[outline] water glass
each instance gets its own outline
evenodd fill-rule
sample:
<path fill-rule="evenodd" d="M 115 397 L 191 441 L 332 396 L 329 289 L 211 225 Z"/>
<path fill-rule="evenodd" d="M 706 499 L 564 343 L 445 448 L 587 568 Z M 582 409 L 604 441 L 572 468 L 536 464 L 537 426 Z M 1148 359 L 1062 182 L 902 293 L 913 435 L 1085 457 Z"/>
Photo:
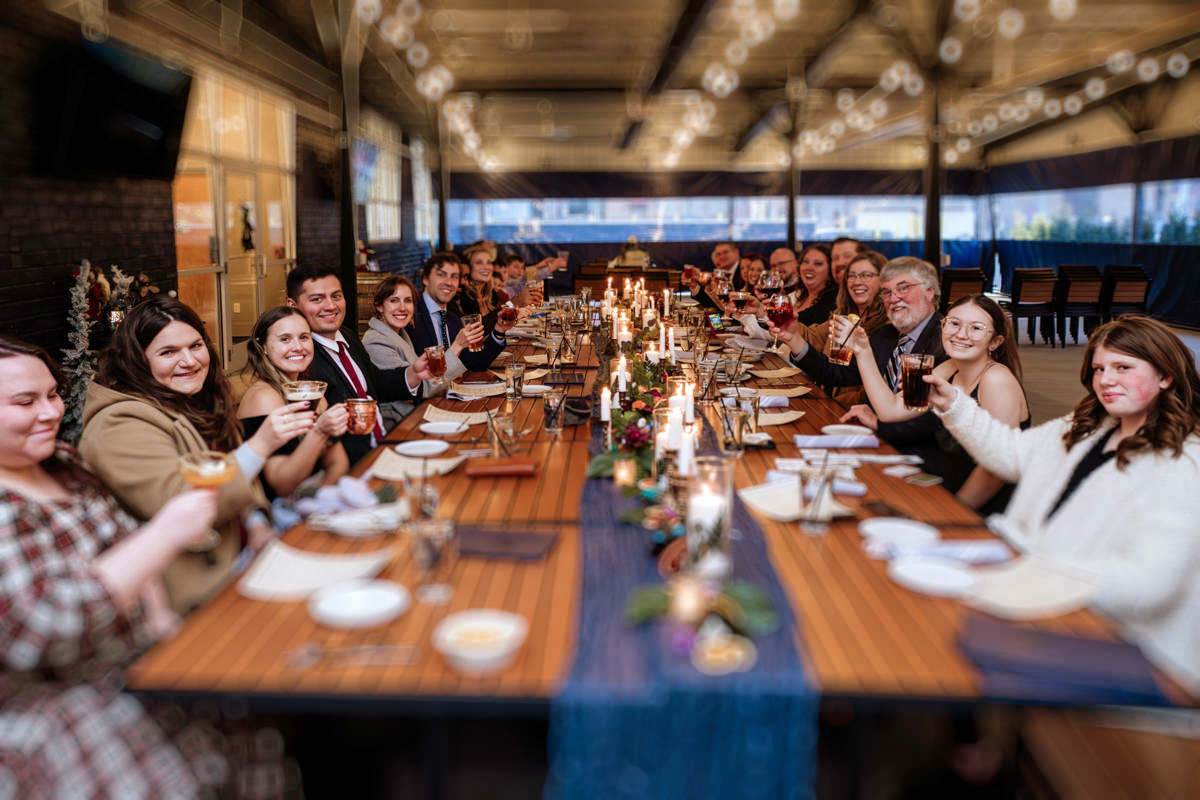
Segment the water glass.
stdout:
<path fill-rule="evenodd" d="M 506 398 L 512 400 L 519 399 L 523 393 L 523 385 L 526 368 L 526 365 L 522 363 L 510 363 L 505 366 L 505 388 Z"/>
<path fill-rule="evenodd" d="M 418 571 L 418 587 L 415 594 L 419 602 L 429 605 L 443 605 L 449 601 L 454 593 L 452 587 L 446 582 L 457 559 L 457 544 L 454 521 L 450 519 L 428 519 L 411 522 L 413 560 Z"/>
<path fill-rule="evenodd" d="M 497 458 L 503 457 L 510 454 L 515 438 L 515 427 L 513 417 L 508 415 L 496 414 L 489 419 L 489 427 L 492 455 Z"/>
<path fill-rule="evenodd" d="M 547 434 L 557 436 L 562 433 L 563 427 L 564 401 L 565 393 L 561 388 L 553 388 L 542 395 L 543 401 L 544 427 Z"/>
<path fill-rule="evenodd" d="M 747 412 L 743 407 L 725 407 L 722 416 L 724 428 L 723 443 L 723 450 L 726 456 L 738 458 L 744 455 L 745 448 L 744 437 L 749 425 Z"/>
<path fill-rule="evenodd" d="M 747 415 L 749 428 L 751 432 L 758 433 L 758 421 L 760 408 L 761 398 L 758 392 L 751 389 L 738 389 L 737 404 Z"/>

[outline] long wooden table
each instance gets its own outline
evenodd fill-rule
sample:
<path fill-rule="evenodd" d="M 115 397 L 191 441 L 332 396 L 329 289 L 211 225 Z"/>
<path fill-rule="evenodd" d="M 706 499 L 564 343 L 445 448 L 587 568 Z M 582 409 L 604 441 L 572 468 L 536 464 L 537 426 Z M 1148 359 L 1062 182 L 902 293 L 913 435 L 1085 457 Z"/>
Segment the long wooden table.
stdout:
<path fill-rule="evenodd" d="M 460 525 L 557 531 L 560 539 L 547 558 L 535 564 L 461 557 L 449 578 L 455 593 L 448 607 L 416 605 L 389 626 L 366 633 L 336 632 L 316 626 L 302 602 L 274 603 L 245 599 L 232 584 L 187 619 L 179 635 L 147 652 L 129 671 L 129 685 L 136 690 L 179 695 L 228 694 L 294 709 L 348 709 L 354 700 L 401 710 L 433 702 L 488 710 L 508 706 L 544 709 L 568 675 L 572 664 L 581 575 L 578 501 L 588 459 L 589 426 L 570 427 L 555 441 L 541 430 L 541 400 L 522 399 L 513 411 L 518 429 L 535 429 L 522 439 L 542 465 L 537 478 L 467 478 L 464 469 L 432 480 L 441 492 L 438 516 L 454 518 Z M 865 556 L 854 520 L 836 521 L 826 535 L 810 538 L 794 525 L 760 519 L 773 562 L 801 623 L 794 635 L 813 680 L 825 696 L 870 701 L 972 702 L 980 698 L 980 676 L 959 651 L 955 640 L 971 611 L 958 602 L 915 594 L 888 579 L 885 563 Z M 530 621 L 530 635 L 514 666 L 495 676 L 467 679 L 450 670 L 429 644 L 434 625 L 447 613 L 480 606 L 519 612 Z M 867 464 L 857 471 L 869 489 L 865 497 L 845 501 L 855 509 L 879 499 L 912 518 L 934 523 L 950 538 L 990 537 L 977 515 L 940 487 L 919 488 L 883 474 L 881 467 Z M 795 423 L 768 428 L 778 449 L 748 452 L 736 467 L 737 486 L 762 483 L 776 456 L 795 456 L 794 433 L 815 433 L 843 413 L 839 405 L 815 389 L 789 403 L 806 414 Z M 412 666 L 316 667 L 299 671 L 288 666 L 286 653 L 312 641 L 331 647 L 356 643 L 416 644 L 421 654 Z M 301 525 L 285 534 L 284 542 L 302 549 L 327 553 L 369 552 L 391 544 L 391 537 L 365 541 L 348 540 Z M 1040 629 L 1102 637 L 1115 637 L 1115 625 L 1089 610 L 1031 624 Z M 406 547 L 381 575 L 411 587 L 416 580 Z M 437 406 L 464 412 L 498 407 L 504 398 L 458 402 L 434 399 Z M 423 406 L 389 434 L 389 441 L 418 438 Z M 594 355 L 584 346 L 578 363 L 589 366 L 585 385 L 570 388 L 569 395 L 588 395 L 597 370 Z M 485 446 L 478 425 L 450 443 L 471 448 Z M 803 378 L 754 380 L 759 386 L 795 386 Z M 775 355 L 767 355 L 757 368 L 784 366 Z M 521 358 L 530 348 L 514 347 L 512 358 Z M 1180 699 L 1180 690 L 1163 681 L 1170 694 Z"/>

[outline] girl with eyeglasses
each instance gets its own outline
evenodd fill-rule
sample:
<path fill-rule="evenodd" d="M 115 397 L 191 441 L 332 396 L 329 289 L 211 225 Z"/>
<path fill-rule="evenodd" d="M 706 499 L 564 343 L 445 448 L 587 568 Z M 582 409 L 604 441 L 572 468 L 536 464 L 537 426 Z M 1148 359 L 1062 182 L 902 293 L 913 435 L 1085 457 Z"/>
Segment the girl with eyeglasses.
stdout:
<path fill-rule="evenodd" d="M 982 295 L 963 298 L 951 305 L 942 321 L 942 344 L 948 359 L 933 369 L 933 375 L 960 389 L 975 400 L 995 418 L 1014 428 L 1027 429 L 1030 424 L 1030 413 L 1021 382 L 1021 370 L 1016 338 L 1007 315 L 994 301 Z M 977 464 L 967 451 L 943 430 L 938 435 L 944 459 L 940 472 L 949 491 L 953 491 L 962 502 L 984 513 L 1003 510 L 1012 492 L 1011 485 Z M 887 380 L 879 371 L 867 334 L 859 325 L 846 344 L 852 349 L 870 404 L 880 420 L 891 422 L 914 418 L 925 412 L 906 410 L 901 392 L 893 392 Z M 832 335 L 845 336 L 849 326 L 840 318 Z"/>

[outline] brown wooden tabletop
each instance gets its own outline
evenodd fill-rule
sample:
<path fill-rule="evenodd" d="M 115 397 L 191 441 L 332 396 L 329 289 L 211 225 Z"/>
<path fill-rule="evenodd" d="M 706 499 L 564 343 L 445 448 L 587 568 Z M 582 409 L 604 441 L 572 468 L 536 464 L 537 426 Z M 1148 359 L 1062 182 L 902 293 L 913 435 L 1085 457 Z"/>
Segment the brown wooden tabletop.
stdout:
<path fill-rule="evenodd" d="M 500 698 L 548 699 L 563 683 L 572 664 L 581 575 L 578 502 L 588 460 L 589 426 L 568 427 L 557 440 L 547 436 L 541 426 L 541 400 L 530 398 L 510 406 L 518 430 L 533 429 L 521 442 L 541 465 L 536 478 L 468 478 L 461 467 L 449 475 L 430 479 L 441 493 L 438 515 L 469 525 L 558 532 L 559 540 L 546 559 L 534 563 L 460 558 L 448 581 L 456 588 L 449 606 L 431 608 L 417 603 L 385 628 L 362 633 L 334 631 L 315 625 L 302 602 L 264 602 L 245 598 L 231 585 L 205 607 L 190 615 L 179 635 L 147 652 L 128 672 L 131 688 L 152 691 L 281 695 L 293 698 L 362 696 L 397 699 L 450 698 L 482 700 Z M 759 518 L 775 568 L 801 625 L 794 634 L 812 679 L 825 695 L 850 698 L 969 701 L 980 696 L 980 676 L 958 650 L 956 639 L 971 611 L 956 601 L 917 594 L 899 586 L 886 575 L 886 563 L 866 557 L 856 527 L 865 503 L 883 501 L 910 518 L 935 523 L 948 538 L 990 537 L 977 515 L 939 486 L 920 488 L 883 474 L 881 466 L 865 464 L 856 471 L 869 490 L 863 498 L 841 498 L 859 517 L 835 522 L 825 536 L 809 537 L 792 525 Z M 515 664 L 497 676 L 467 679 L 450 670 L 429 644 L 431 631 L 444 614 L 482 606 L 520 613 L 530 621 L 530 635 Z M 736 467 L 738 487 L 760 483 L 776 457 L 796 456 L 792 435 L 816 433 L 839 417 L 843 409 L 814 387 L 808 395 L 790 399 L 790 408 L 806 412 L 796 423 L 767 427 L 778 449 L 749 451 Z M 311 641 L 328 646 L 363 643 L 415 644 L 420 650 L 412 666 L 290 669 L 285 654 Z M 393 536 L 354 542 L 301 525 L 284 535 L 284 542 L 305 550 L 329 553 L 369 552 L 391 544 Z M 1114 638 L 1115 625 L 1089 610 L 1030 624 L 1044 630 Z M 417 582 L 406 545 L 380 576 L 411 587 Z M 440 397 L 431 403 L 457 412 L 505 406 L 503 397 L 459 402 Z M 388 435 L 389 442 L 420 437 L 423 405 Z M 594 354 L 585 345 L 578 363 L 591 365 L 585 385 L 569 387 L 569 396 L 589 395 L 596 375 Z M 486 447 L 478 424 L 449 442 L 457 449 Z M 755 379 L 750 385 L 784 387 L 806 382 L 798 378 Z M 755 367 L 769 369 L 785 365 L 770 354 Z M 532 351 L 528 345 L 511 348 L 516 359 Z M 1182 699 L 1180 690 L 1163 682 L 1173 698 Z"/>

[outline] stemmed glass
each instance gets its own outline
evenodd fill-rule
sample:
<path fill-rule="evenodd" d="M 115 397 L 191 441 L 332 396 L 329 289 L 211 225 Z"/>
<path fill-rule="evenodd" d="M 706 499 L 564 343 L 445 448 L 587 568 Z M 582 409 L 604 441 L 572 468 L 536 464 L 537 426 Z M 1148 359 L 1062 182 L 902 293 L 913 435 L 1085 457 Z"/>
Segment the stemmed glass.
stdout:
<path fill-rule="evenodd" d="M 761 274 L 757 287 L 757 291 L 765 306 L 769 317 L 774 322 L 771 311 L 777 300 L 786 300 L 787 320 L 783 316 L 783 307 L 779 305 L 779 318 L 785 320 L 780 324 L 788 324 L 792 310 L 791 301 L 782 296 L 782 279 L 776 272 L 768 271 Z M 777 347 L 779 340 L 775 336 L 772 347 Z"/>
<path fill-rule="evenodd" d="M 188 484 L 197 489 L 217 489 L 232 480 L 238 471 L 237 464 L 231 454 L 214 451 L 198 451 L 184 454 L 180 459 L 180 474 Z M 203 540 L 192 545 L 188 549 L 192 552 L 207 552 L 216 548 L 220 543 L 220 535 L 214 530 L 210 530 Z"/>

